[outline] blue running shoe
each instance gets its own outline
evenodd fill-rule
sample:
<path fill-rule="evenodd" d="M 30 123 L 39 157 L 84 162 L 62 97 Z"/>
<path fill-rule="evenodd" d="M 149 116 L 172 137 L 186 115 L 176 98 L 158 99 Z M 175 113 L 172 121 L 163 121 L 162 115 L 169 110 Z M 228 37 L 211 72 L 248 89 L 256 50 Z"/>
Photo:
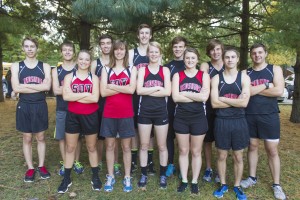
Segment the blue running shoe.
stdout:
<path fill-rule="evenodd" d="M 213 195 L 217 198 L 222 198 L 224 194 L 224 193 L 228 192 L 228 185 L 221 185 L 220 189 L 219 187 L 216 191 L 214 191 Z"/>
<path fill-rule="evenodd" d="M 142 174 L 141 173 L 140 181 L 139 179 L 138 186 L 140 188 L 146 188 L 148 177 Z"/>
<path fill-rule="evenodd" d="M 174 165 L 175 164 L 169 164 L 166 171 L 166 176 L 169 177 L 174 174 L 176 173 L 176 169 Z"/>
<path fill-rule="evenodd" d="M 60 161 L 61 167 L 58 173 L 58 175 L 63 176 L 64 176 L 65 171 L 64 166 L 64 162 L 62 161 Z"/>
<path fill-rule="evenodd" d="M 73 170 L 78 174 L 82 174 L 84 172 L 84 168 L 82 164 L 78 161 L 75 160 L 74 164 L 73 165 Z"/>
<path fill-rule="evenodd" d="M 213 171 L 212 169 L 206 169 L 204 173 L 203 180 L 207 182 L 211 182 L 212 181 Z"/>
<path fill-rule="evenodd" d="M 123 191 L 126 192 L 131 192 L 133 188 L 132 185 L 132 180 L 131 179 L 133 178 L 129 177 L 125 177 L 123 180 Z"/>
<path fill-rule="evenodd" d="M 241 187 L 234 187 L 233 190 L 235 192 L 237 200 L 247 200 L 247 196 L 246 195 L 243 191 Z"/>
<path fill-rule="evenodd" d="M 107 192 L 112 192 L 113 191 L 114 183 L 115 185 L 115 180 L 112 176 L 108 175 L 106 175 L 107 179 L 107 180 L 104 187 L 104 191 Z"/>

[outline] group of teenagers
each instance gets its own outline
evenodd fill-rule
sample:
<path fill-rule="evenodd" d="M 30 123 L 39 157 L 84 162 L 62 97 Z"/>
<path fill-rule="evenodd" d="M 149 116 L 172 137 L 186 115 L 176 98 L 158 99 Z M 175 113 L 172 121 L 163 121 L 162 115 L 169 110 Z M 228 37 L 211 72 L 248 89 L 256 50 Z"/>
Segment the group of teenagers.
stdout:
<path fill-rule="evenodd" d="M 286 197 L 280 183 L 280 161 L 278 151 L 280 132 L 279 110 L 276 97 L 281 96 L 284 87 L 283 74 L 280 67 L 266 63 L 267 51 L 263 44 L 258 43 L 251 46 L 250 54 L 253 64 L 246 70 L 238 71 L 239 53 L 234 47 L 225 47 L 220 40 L 213 39 L 208 42 L 206 53 L 211 60 L 199 65 L 200 56 L 197 50 L 188 46 L 187 40 L 179 35 L 171 41 L 174 58 L 169 64 L 162 65 L 162 49 L 159 43 L 151 40 L 152 32 L 150 25 L 142 24 L 138 27 L 137 34 L 140 43 L 137 48 L 129 50 L 126 42 L 122 40 L 115 40 L 109 35 L 101 35 L 99 39 L 100 57 L 92 62 L 91 52 L 84 50 L 80 50 L 76 59 L 74 44 L 70 42 L 64 42 L 61 46 L 62 64 L 53 69 L 47 64 L 37 60 L 38 42 L 33 38 L 27 37 L 23 40 L 22 47 L 26 56 L 25 60 L 14 64 L 11 69 L 12 73 L 12 84 L 14 93 L 19 93 L 19 100 L 16 111 L 16 127 L 23 135 L 23 150 L 28 169 L 24 177 L 24 182 L 33 182 L 36 170 L 42 179 L 50 179 L 50 174 L 44 165 L 46 145 L 44 132 L 48 129 L 48 113 L 45 92 L 50 90 L 51 84 L 56 98 L 56 126 L 55 137 L 58 141 L 62 159 L 59 174 L 64 177 L 58 188 L 58 193 L 65 193 L 72 184 L 71 177 L 72 167 L 79 175 L 84 169 L 79 160 L 81 136 L 85 136 L 86 143 L 92 174 L 91 182 L 93 190 L 100 191 L 102 183 L 99 177 L 99 162 L 101 166 L 104 143 L 105 146 L 107 173 L 103 191 L 112 192 L 116 181 L 115 175 L 120 175 L 118 160 L 118 141 L 121 143 L 124 171 L 123 192 L 133 191 L 132 175 L 137 169 L 137 159 L 139 155 L 140 177 L 136 185 L 145 190 L 149 176 L 155 173 L 153 158 L 153 139 L 155 138 L 159 156 L 159 187 L 163 189 L 167 188 L 167 178 L 175 173 L 174 156 L 175 152 L 174 139 L 176 138 L 178 146 L 178 169 L 181 180 L 176 192 L 183 192 L 188 188 L 189 152 L 191 152 L 191 167 L 192 173 L 190 188 L 192 194 L 199 194 L 198 181 L 202 164 L 202 149 L 204 149 L 206 169 L 202 180 L 209 182 L 215 179 L 221 186 L 212 193 L 215 197 L 222 198 L 229 188 L 226 182 L 226 162 L 229 150 L 232 150 L 234 183 L 233 191 L 238 199 L 248 199 L 242 188 L 249 188 L 257 183 L 258 148 L 260 139 L 263 139 L 273 181 L 272 187 L 276 199 L 285 199 Z M 249 177 L 242 180 L 243 170 L 243 150 L 248 148 Z M 38 167 L 34 168 L 32 160 L 32 137 L 37 139 L 37 147 L 39 162 Z M 212 171 L 212 145 L 214 141 L 217 151 L 217 171 Z"/>

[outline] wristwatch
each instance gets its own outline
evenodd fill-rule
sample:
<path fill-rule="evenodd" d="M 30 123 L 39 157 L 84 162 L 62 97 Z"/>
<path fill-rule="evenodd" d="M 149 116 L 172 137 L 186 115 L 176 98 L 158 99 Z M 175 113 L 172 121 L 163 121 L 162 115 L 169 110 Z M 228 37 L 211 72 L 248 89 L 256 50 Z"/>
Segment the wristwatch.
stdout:
<path fill-rule="evenodd" d="M 269 89 L 269 82 L 265 82 L 264 85 L 265 83 L 266 89 Z"/>

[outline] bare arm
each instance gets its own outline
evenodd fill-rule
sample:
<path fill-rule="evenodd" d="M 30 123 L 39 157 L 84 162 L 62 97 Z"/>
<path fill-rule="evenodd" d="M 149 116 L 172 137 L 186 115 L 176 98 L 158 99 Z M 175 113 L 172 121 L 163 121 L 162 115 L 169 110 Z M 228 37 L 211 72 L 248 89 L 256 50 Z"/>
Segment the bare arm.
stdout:
<path fill-rule="evenodd" d="M 134 49 L 130 49 L 129 52 L 128 57 L 129 55 L 129 61 L 128 59 L 129 63 L 129 66 L 133 66 L 134 65 L 133 61 L 134 55 Z"/>
<path fill-rule="evenodd" d="M 111 90 L 113 90 L 119 92 L 119 93 L 132 94 L 134 93 L 136 89 L 136 85 L 137 71 L 136 67 L 133 67 L 131 73 L 130 80 L 130 84 L 128 85 L 119 85 L 111 84 L 107 84 L 107 88 Z"/>
<path fill-rule="evenodd" d="M 273 82 L 273 87 L 269 87 L 269 89 L 266 89 L 259 93 L 261 95 L 271 97 L 279 97 L 283 94 L 284 88 L 284 80 L 283 73 L 281 67 L 277 66 L 274 65 L 273 68 L 274 75 Z"/>
<path fill-rule="evenodd" d="M 171 86 L 170 75 L 170 71 L 167 67 L 163 67 L 164 79 L 164 87 L 160 87 L 162 88 L 160 90 L 155 92 L 151 94 L 150 95 L 150 96 L 159 97 L 163 97 L 170 96 L 171 94 Z"/>
<path fill-rule="evenodd" d="M 51 68 L 49 64 L 45 63 L 43 63 L 43 67 L 45 76 L 43 82 L 40 84 L 24 84 L 25 87 L 31 89 L 35 90 L 39 92 L 45 91 L 49 91 L 51 87 Z"/>
<path fill-rule="evenodd" d="M 193 102 L 192 100 L 186 97 L 181 94 L 180 95 L 179 88 L 179 74 L 177 73 L 173 75 L 172 82 L 172 96 L 173 100 L 175 103 L 182 102 L 184 103 Z"/>
<path fill-rule="evenodd" d="M 208 63 L 204 62 L 205 63 L 201 63 L 200 68 L 200 70 L 205 72 L 208 73 L 209 71 L 209 67 Z"/>
<path fill-rule="evenodd" d="M 210 89 L 210 79 L 209 75 L 205 72 L 204 71 L 203 78 L 203 85 L 201 90 L 200 93 L 185 92 L 181 92 L 181 94 L 190 99 L 197 102 L 203 102 L 207 101 L 208 97 L 209 97 Z"/>
<path fill-rule="evenodd" d="M 61 86 L 59 85 L 59 81 L 58 77 L 57 68 L 53 68 L 52 71 L 52 87 L 54 95 L 62 95 L 63 91 L 63 86 Z"/>
<path fill-rule="evenodd" d="M 63 93 L 63 99 L 66 101 L 78 101 L 83 98 L 91 95 L 91 93 L 86 93 L 88 92 L 82 93 L 74 93 L 71 88 L 71 83 L 73 75 L 74 74 L 69 74 L 64 77 Z"/>
<path fill-rule="evenodd" d="M 91 95 L 85 97 L 79 100 L 78 101 L 78 102 L 83 103 L 97 103 L 99 99 L 100 94 L 99 85 L 99 79 L 95 74 L 94 76 L 93 74 L 92 79 L 93 84 L 92 91 Z"/>
<path fill-rule="evenodd" d="M 93 60 L 95 61 L 92 61 L 91 66 L 91 73 L 94 74 L 95 74 L 96 70 L 97 62 L 97 60 Z"/>
<path fill-rule="evenodd" d="M 144 81 L 145 71 L 145 67 L 141 68 L 138 71 L 137 88 L 137 94 L 140 95 L 149 95 L 155 92 L 160 90 L 163 87 L 143 87 Z"/>
<path fill-rule="evenodd" d="M 213 108 L 226 108 L 231 107 L 230 105 L 223 102 L 219 100 L 219 93 L 218 89 L 219 81 L 219 75 L 216 75 L 212 78 L 211 83 L 211 103 Z"/>
<path fill-rule="evenodd" d="M 249 103 L 250 93 L 250 80 L 249 76 L 245 73 L 242 73 L 242 92 L 238 99 L 234 99 L 223 97 L 219 97 L 219 100 L 233 107 L 243 107 L 243 108 L 247 107 L 248 101 Z"/>
<path fill-rule="evenodd" d="M 102 97 L 112 96 L 116 94 L 121 93 L 114 90 L 108 89 L 107 85 L 108 74 L 104 66 L 102 69 L 101 75 L 100 88 L 100 93 Z"/>
<path fill-rule="evenodd" d="M 19 63 L 13 63 L 11 69 L 12 76 L 11 79 L 12 86 L 14 93 L 35 93 L 39 92 L 39 91 L 25 87 L 25 84 L 20 84 L 19 79 Z"/>

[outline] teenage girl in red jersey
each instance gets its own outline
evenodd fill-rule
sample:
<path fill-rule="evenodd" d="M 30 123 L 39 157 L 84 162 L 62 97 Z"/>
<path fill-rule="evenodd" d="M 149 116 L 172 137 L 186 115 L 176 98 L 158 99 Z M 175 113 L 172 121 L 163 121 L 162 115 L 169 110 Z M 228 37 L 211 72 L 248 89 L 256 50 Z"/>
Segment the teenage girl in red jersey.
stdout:
<path fill-rule="evenodd" d="M 119 136 L 123 152 L 123 158 L 125 173 L 123 184 L 123 191 L 128 192 L 132 191 L 132 183 L 130 175 L 131 161 L 131 138 L 135 136 L 134 121 L 134 115 L 132 99 L 132 95 L 136 88 L 136 81 L 137 71 L 135 67 L 131 66 L 129 68 L 128 57 L 128 47 L 125 41 L 116 40 L 113 44 L 110 54 L 110 61 L 108 66 L 103 67 L 102 71 L 100 88 L 102 97 L 106 97 L 101 126 L 100 136 L 105 137 L 106 147 L 106 158 L 108 174 L 107 175 L 107 180 L 104 187 L 104 191 L 112 193 L 115 182 L 114 173 L 114 148 L 116 144 L 116 137 Z"/>
<path fill-rule="evenodd" d="M 166 170 L 168 158 L 168 153 L 166 143 L 169 120 L 168 122 L 167 98 L 171 93 L 171 89 L 170 72 L 168 68 L 164 67 L 159 64 L 162 54 L 160 44 L 156 42 L 150 42 L 147 51 L 150 62 L 147 66 L 139 69 L 137 87 L 137 94 L 140 95 L 138 114 L 138 127 L 140 139 L 140 154 L 141 176 L 140 180 L 138 183 L 138 187 L 145 188 L 147 184 L 147 161 L 149 144 L 152 126 L 154 125 L 157 141 L 157 145 L 159 150 L 160 170 L 160 188 L 166 188 L 167 186 Z"/>
<path fill-rule="evenodd" d="M 98 158 L 96 146 L 97 139 L 97 135 L 99 131 L 98 109 L 99 89 L 99 82 L 98 77 L 90 72 L 91 56 L 89 52 L 85 50 L 81 50 L 78 55 L 77 62 L 77 70 L 69 74 L 64 78 L 63 95 L 63 99 L 68 102 L 68 110 L 66 118 L 66 125 L 65 129 L 66 133 L 66 148 L 65 171 L 64 178 L 58 189 L 58 193 L 65 193 L 72 184 L 70 177 L 71 170 L 75 159 L 75 152 L 80 132 L 85 136 L 87 149 L 89 155 L 89 159 L 92 171 L 92 190 L 100 191 L 102 184 L 98 175 Z"/>

